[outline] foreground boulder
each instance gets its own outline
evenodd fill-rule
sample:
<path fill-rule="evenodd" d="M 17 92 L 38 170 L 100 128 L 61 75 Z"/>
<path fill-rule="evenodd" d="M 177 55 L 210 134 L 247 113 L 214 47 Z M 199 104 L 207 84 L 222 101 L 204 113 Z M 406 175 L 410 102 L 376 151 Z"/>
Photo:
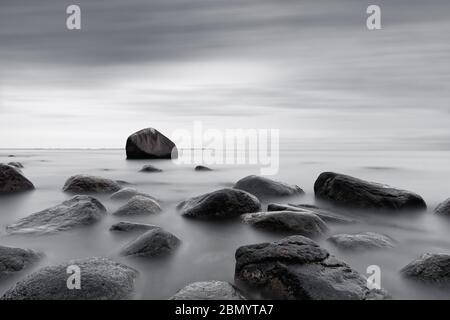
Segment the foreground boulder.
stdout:
<path fill-rule="evenodd" d="M 32 250 L 25 249 L 0 246 L 0 280 L 5 277 L 15 273 L 23 270 L 29 267 L 38 261 L 43 255 Z"/>
<path fill-rule="evenodd" d="M 0 164 L 0 195 L 5 194 L 20 192 L 28 191 L 34 189 L 34 185 L 15 167 L 10 165 Z"/>
<path fill-rule="evenodd" d="M 139 195 L 140 196 L 144 196 L 152 199 L 155 200 L 155 198 L 145 193 L 143 193 L 133 188 L 127 187 L 126 187 L 114 193 L 110 196 L 111 199 L 116 200 L 129 200 L 135 196 Z"/>
<path fill-rule="evenodd" d="M 161 212 L 161 208 L 157 202 L 149 197 L 137 195 L 132 198 L 124 205 L 114 212 L 113 215 L 120 216 L 146 215 L 150 215 L 155 214 Z"/>
<path fill-rule="evenodd" d="M 234 188 L 246 191 L 254 195 L 259 198 L 284 197 L 304 194 L 304 191 L 299 187 L 295 185 L 290 185 L 263 177 L 254 175 L 250 175 L 238 181 L 234 186 Z"/>
<path fill-rule="evenodd" d="M 142 169 L 141 168 L 140 172 L 152 173 L 150 172 L 160 172 L 164 171 L 160 169 L 155 167 L 152 165 L 144 165 Z"/>
<path fill-rule="evenodd" d="M 169 159 L 177 157 L 177 150 L 175 145 L 172 141 L 157 130 L 152 128 L 147 128 L 137 132 L 128 137 L 126 144 L 126 149 L 127 159 L 155 159 L 153 158 Z"/>
<path fill-rule="evenodd" d="M 67 263 L 43 268 L 33 273 L 18 283 L 4 294 L 1 299 L 6 300 L 111 300 L 126 299 L 131 297 L 134 289 L 134 281 L 138 274 L 137 271 L 127 266 L 105 258 L 91 258 L 87 259 L 71 261 Z M 69 289 L 67 284 L 69 276 L 68 271 L 69 266 L 78 267 L 81 273 L 81 290 L 73 289 Z"/>
<path fill-rule="evenodd" d="M 316 181 L 314 187 L 315 194 L 317 198 L 329 201 L 337 205 L 359 209 L 386 210 L 422 210 L 426 209 L 426 203 L 420 196 L 412 192 L 393 188 L 385 185 L 366 181 L 349 176 L 330 172 L 325 172 L 320 175 Z"/>
<path fill-rule="evenodd" d="M 192 283 L 180 290 L 173 296 L 169 300 L 246 300 L 241 294 L 234 286 L 227 282 L 221 281 L 204 281 L 202 282 L 198 282 Z"/>
<path fill-rule="evenodd" d="M 106 209 L 98 200 L 92 197 L 83 195 L 79 195 L 67 200 L 60 204 L 50 208 L 33 214 L 27 217 L 20 219 L 18 222 L 6 227 L 7 232 L 11 234 L 46 234 L 69 230 L 74 228 L 93 224 L 103 218 L 106 214 Z"/>
<path fill-rule="evenodd" d="M 317 237 L 324 234 L 328 231 L 328 228 L 324 221 L 316 215 L 308 212 L 288 211 L 275 211 L 271 212 L 262 212 L 246 214 L 242 216 L 243 221 L 257 228 L 275 231 L 287 232 L 302 235 L 308 237 Z"/>
<path fill-rule="evenodd" d="M 434 211 L 437 214 L 442 215 L 446 215 L 446 216 L 450 215 L 450 198 L 449 198 L 437 206 Z"/>
<path fill-rule="evenodd" d="M 429 284 L 440 286 L 449 287 L 450 285 L 450 254 L 440 254 L 426 253 L 421 256 L 404 267 L 401 272 L 404 276 L 417 281 Z"/>
<path fill-rule="evenodd" d="M 365 233 L 351 234 L 338 234 L 331 237 L 326 240 L 332 243 L 340 249 L 351 250 L 381 249 L 382 248 L 391 248 L 395 246 L 394 240 L 387 236 L 380 234 L 372 232 L 363 232 Z"/>
<path fill-rule="evenodd" d="M 329 300 L 352 300 L 381 299 L 386 297 L 385 293 L 379 290 L 372 290 L 367 287 L 367 280 L 345 263 L 332 256 L 324 249 L 320 247 L 313 241 L 302 236 L 292 236 L 270 243 L 262 243 L 240 247 L 235 253 L 236 261 L 235 276 L 236 282 L 254 290 L 258 290 L 263 297 L 271 299 Z"/>
<path fill-rule="evenodd" d="M 236 217 L 242 214 L 260 211 L 261 205 L 258 199 L 254 196 L 244 191 L 228 188 L 226 188 L 192 198 L 181 203 L 177 207 L 181 212 L 183 216 L 194 218 L 229 218 Z"/>
<path fill-rule="evenodd" d="M 143 232 L 157 228 L 159 228 L 157 226 L 148 224 L 129 222 L 123 221 L 112 225 L 109 230 L 111 231 L 130 232 Z"/>
<path fill-rule="evenodd" d="M 180 245 L 181 241 L 177 237 L 170 233 L 160 228 L 156 228 L 146 232 L 128 244 L 121 250 L 120 254 L 124 256 L 129 256 L 152 257 L 164 255 L 168 254 L 176 249 Z"/>
<path fill-rule="evenodd" d="M 87 175 L 76 175 L 69 178 L 66 182 L 63 188 L 64 192 L 81 193 L 111 193 L 116 192 L 122 188 L 119 183 L 113 180 L 100 177 L 93 176 Z"/>

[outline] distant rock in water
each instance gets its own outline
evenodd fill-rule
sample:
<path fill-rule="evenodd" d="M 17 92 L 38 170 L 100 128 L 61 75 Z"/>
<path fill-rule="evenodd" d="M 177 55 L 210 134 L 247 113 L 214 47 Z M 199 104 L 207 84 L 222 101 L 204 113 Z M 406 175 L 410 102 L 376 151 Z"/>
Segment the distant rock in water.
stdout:
<path fill-rule="evenodd" d="M 164 255 L 168 254 L 176 249 L 180 245 L 181 241 L 177 237 L 170 233 L 160 228 L 156 228 L 146 232 L 128 244 L 121 250 L 120 254 L 124 256 L 129 256 L 152 257 Z"/>
<path fill-rule="evenodd" d="M 397 189 L 377 183 L 369 182 L 346 175 L 329 172 L 325 172 L 320 175 L 316 181 L 314 187 L 315 194 L 317 198 L 325 200 L 341 206 L 358 209 L 399 211 L 406 210 L 426 210 L 426 202 L 418 195 L 409 191 Z"/>
<path fill-rule="evenodd" d="M 295 185 L 290 185 L 263 177 L 254 175 L 250 175 L 238 181 L 234 186 L 234 188 L 246 191 L 252 194 L 261 199 L 275 197 L 284 197 L 304 194 L 304 191 L 299 187 Z"/>
<path fill-rule="evenodd" d="M 24 168 L 23 164 L 19 162 L 9 162 L 8 165 L 11 166 L 15 167 L 19 169 L 20 169 Z"/>
<path fill-rule="evenodd" d="M 155 229 L 160 227 L 154 225 L 139 223 L 129 222 L 123 221 L 112 225 L 109 230 L 111 231 L 130 232 L 142 232 Z"/>
<path fill-rule="evenodd" d="M 155 198 L 145 193 L 143 193 L 134 188 L 126 187 L 114 193 L 110 196 L 111 199 L 116 200 L 128 200 L 137 195 L 147 197 L 151 199 L 156 200 Z"/>
<path fill-rule="evenodd" d="M 230 218 L 239 216 L 245 213 L 250 213 L 260 211 L 261 205 L 258 199 L 254 196 L 244 191 L 230 188 L 226 188 L 189 199 L 180 203 L 177 207 L 181 212 L 183 216 L 192 218 L 215 219 Z"/>
<path fill-rule="evenodd" d="M 142 169 L 141 168 L 140 172 L 145 172 L 149 173 L 154 172 L 160 172 L 164 171 L 160 169 L 155 167 L 152 165 L 144 165 Z"/>
<path fill-rule="evenodd" d="M 424 283 L 440 286 L 446 287 L 450 287 L 450 254 L 426 253 L 421 256 L 404 267 L 401 272 L 404 276 L 417 281 Z"/>
<path fill-rule="evenodd" d="M 127 139 L 126 146 L 127 159 L 154 159 L 156 158 L 165 159 L 177 158 L 177 150 L 175 145 L 172 141 L 157 130 L 152 128 L 146 128 L 148 129 L 143 129 L 133 134 Z"/>
<path fill-rule="evenodd" d="M 14 274 L 23 270 L 29 267 L 38 261 L 43 255 L 32 250 L 25 249 L 0 246 L 0 280 L 10 275 Z"/>
<path fill-rule="evenodd" d="M 122 216 L 145 215 L 150 215 L 155 214 L 161 212 L 161 208 L 159 204 L 154 200 L 148 197 L 138 195 L 131 198 L 128 202 L 112 214 L 118 216 Z"/>
<path fill-rule="evenodd" d="M 67 200 L 60 204 L 45 210 L 33 214 L 27 217 L 20 219 L 17 223 L 7 226 L 6 229 L 9 234 L 36 234 L 36 235 L 53 233 L 63 231 L 69 230 L 74 228 L 93 224 L 103 218 L 106 214 L 106 209 L 98 200 L 92 197 L 83 195 L 79 195 Z"/>
<path fill-rule="evenodd" d="M 116 192 L 122 188 L 119 183 L 113 180 L 100 177 L 93 176 L 87 175 L 76 175 L 69 178 L 66 182 L 63 188 L 64 192 L 79 193 L 111 193 Z"/>
<path fill-rule="evenodd" d="M 259 212 L 246 214 L 242 216 L 243 221 L 257 228 L 274 231 L 288 232 L 294 234 L 302 235 L 308 237 L 317 237 L 325 234 L 328 230 L 326 223 L 316 215 L 310 212 L 288 211 L 275 211 L 271 212 Z"/>
<path fill-rule="evenodd" d="M 2 296 L 1 300 L 112 300 L 127 299 L 131 298 L 134 290 L 134 281 L 138 274 L 136 270 L 124 265 L 105 258 L 89 258 L 87 259 L 71 261 L 66 263 L 54 266 L 45 267 L 33 273 L 19 282 Z M 81 272 L 81 290 L 69 289 L 67 283 L 68 281 L 70 266 L 77 266 Z"/>
<path fill-rule="evenodd" d="M 34 189 L 34 185 L 15 167 L 10 165 L 0 164 L 0 195 L 5 194 L 21 192 L 32 190 Z"/>
<path fill-rule="evenodd" d="M 213 170 L 208 167 L 201 165 L 199 165 L 195 167 L 195 171 L 211 171 Z"/>
<path fill-rule="evenodd" d="M 443 215 L 450 216 L 450 198 L 440 204 L 435 208 L 434 212 L 439 215 Z"/>
<path fill-rule="evenodd" d="M 180 290 L 173 296 L 169 300 L 245 300 L 242 294 L 231 284 L 227 282 L 221 281 L 204 281 L 192 283 Z"/>
<path fill-rule="evenodd" d="M 387 236 L 380 234 L 372 232 L 363 232 L 365 233 L 351 234 L 338 234 L 331 237 L 327 240 L 332 243 L 340 249 L 351 250 L 381 249 L 382 248 L 391 248 L 395 246 L 394 240 Z"/>
<path fill-rule="evenodd" d="M 343 262 L 332 256 L 328 252 L 313 241 L 302 236 L 291 236 L 275 242 L 249 245 L 241 247 L 237 250 L 235 255 L 236 259 L 235 278 L 237 284 L 258 291 L 264 298 L 275 299 L 322 300 L 353 300 L 382 299 L 387 298 L 387 294 L 381 290 L 372 290 L 368 288 L 366 279 L 356 271 Z"/>

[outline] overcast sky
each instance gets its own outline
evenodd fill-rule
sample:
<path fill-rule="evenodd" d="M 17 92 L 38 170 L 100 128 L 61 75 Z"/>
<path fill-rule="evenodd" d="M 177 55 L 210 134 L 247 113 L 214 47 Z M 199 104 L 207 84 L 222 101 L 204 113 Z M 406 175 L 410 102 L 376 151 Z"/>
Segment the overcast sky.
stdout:
<path fill-rule="evenodd" d="M 416 148 L 450 148 L 450 0 L 421 1 L 417 0 L 375 1 L 353 0 L 113 0 L 82 0 L 77 2 L 56 0 L 0 0 L 0 148 L 99 148 L 123 147 L 128 135 L 142 128 L 154 127 L 169 135 L 176 129 L 192 129 L 194 121 L 201 120 L 206 128 L 280 128 L 283 141 L 295 140 L 299 145 L 410 146 Z M 380 4 L 382 11 L 382 31 L 369 31 L 366 27 L 366 9 L 369 4 Z M 71 4 L 79 4 L 82 11 L 82 31 L 66 30 L 66 7 Z"/>

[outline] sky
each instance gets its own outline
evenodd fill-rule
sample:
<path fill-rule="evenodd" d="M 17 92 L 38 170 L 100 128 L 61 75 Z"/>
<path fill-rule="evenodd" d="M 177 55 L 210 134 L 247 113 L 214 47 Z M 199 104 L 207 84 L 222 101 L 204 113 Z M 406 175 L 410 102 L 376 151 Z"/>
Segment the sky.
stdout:
<path fill-rule="evenodd" d="M 282 142 L 291 142 L 298 147 L 379 148 L 450 149 L 450 25 L 448 0 L 398 0 L 394 1 L 336 0 L 80 0 L 0 0 L 0 148 L 122 148 L 129 134 L 143 128 L 153 127 L 169 136 L 178 129 L 192 130 L 195 121 L 201 121 L 206 129 L 279 129 Z M 374 3 L 381 7 L 382 30 L 369 31 L 366 27 L 366 7 Z M 71 31 L 66 28 L 66 7 L 72 4 L 80 5 L 82 30 Z"/>

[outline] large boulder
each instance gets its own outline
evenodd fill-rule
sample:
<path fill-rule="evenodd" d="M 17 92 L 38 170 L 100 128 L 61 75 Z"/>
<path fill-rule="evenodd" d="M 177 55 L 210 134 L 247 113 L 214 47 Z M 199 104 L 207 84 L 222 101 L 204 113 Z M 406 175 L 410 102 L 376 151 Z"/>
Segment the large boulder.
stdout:
<path fill-rule="evenodd" d="M 15 167 L 10 165 L 0 164 L 0 195 L 5 194 L 20 192 L 28 191 L 34 189 L 34 185 L 21 173 L 19 169 Z"/>
<path fill-rule="evenodd" d="M 157 226 L 148 224 L 130 222 L 124 221 L 122 221 L 112 225 L 109 230 L 111 231 L 130 232 L 143 232 L 154 229 L 158 228 Z"/>
<path fill-rule="evenodd" d="M 329 201 L 337 205 L 358 209 L 381 210 L 393 210 L 397 211 L 406 210 L 422 210 L 426 209 L 426 203 L 420 196 L 412 192 L 393 188 L 388 186 L 377 183 L 369 182 L 346 175 L 329 172 L 325 172 L 320 175 L 316 181 L 314 187 L 315 194 L 317 198 Z"/>
<path fill-rule="evenodd" d="M 128 187 L 126 187 L 112 194 L 110 197 L 113 200 L 124 200 L 128 201 L 129 200 L 135 196 L 140 195 L 138 196 L 143 196 L 156 200 L 155 198 L 145 193 L 141 192 L 136 189 Z"/>
<path fill-rule="evenodd" d="M 148 197 L 144 196 L 137 195 L 132 198 L 124 205 L 114 212 L 113 215 L 118 216 L 123 216 L 146 215 L 150 215 L 155 214 L 161 212 L 161 208 L 159 204 L 154 200 Z"/>
<path fill-rule="evenodd" d="M 204 281 L 200 282 L 196 282 L 190 284 L 178 291 L 175 295 L 170 298 L 170 300 L 245 300 L 241 293 L 231 284 L 227 282 L 221 281 Z"/>
<path fill-rule="evenodd" d="M 365 278 L 345 263 L 332 256 L 324 249 L 311 240 L 302 236 L 292 236 L 270 243 L 262 243 L 240 247 L 235 254 L 236 260 L 235 277 L 236 283 L 259 292 L 264 298 L 277 299 L 322 300 L 352 300 L 381 299 L 387 297 L 383 291 L 369 289 Z"/>
<path fill-rule="evenodd" d="M 395 241 L 391 238 L 385 235 L 380 234 L 372 232 L 363 232 L 365 233 L 349 234 L 338 234 L 331 237 L 326 240 L 332 243 L 336 246 L 341 249 L 348 250 L 361 250 L 374 249 L 391 248 L 395 246 Z"/>
<path fill-rule="evenodd" d="M 435 213 L 439 215 L 443 215 L 448 216 L 450 215 L 450 198 L 446 200 L 438 205 L 434 210 Z"/>
<path fill-rule="evenodd" d="M 11 234 L 46 234 L 69 230 L 74 228 L 93 224 L 103 218 L 106 214 L 106 209 L 98 200 L 90 196 L 80 195 L 67 200 L 62 203 L 55 206 L 33 214 L 27 217 L 21 219 L 17 222 L 6 227 L 7 232 Z"/>
<path fill-rule="evenodd" d="M 19 282 L 2 296 L 1 300 L 113 300 L 126 299 L 131 297 L 134 290 L 134 282 L 138 272 L 130 267 L 105 258 L 87 258 L 89 259 L 77 260 L 54 266 L 45 267 L 33 273 Z M 79 267 L 81 289 L 69 289 L 68 284 L 69 276 Z"/>
<path fill-rule="evenodd" d="M 0 246 L 0 280 L 5 277 L 10 275 L 21 271 L 29 267 L 38 261 L 43 255 L 32 250 L 26 249 L 8 247 L 4 246 Z"/>
<path fill-rule="evenodd" d="M 230 188 L 226 188 L 189 199 L 180 203 L 177 207 L 181 212 L 183 216 L 193 218 L 230 218 L 239 216 L 245 213 L 250 213 L 260 211 L 261 205 L 258 199 L 254 196 L 244 191 Z"/>
<path fill-rule="evenodd" d="M 290 196 L 301 195 L 305 192 L 299 187 L 295 185 L 291 185 L 281 182 L 270 179 L 262 176 L 250 175 L 238 181 L 234 186 L 234 188 L 246 191 L 252 194 L 261 199 L 267 198 L 278 197 L 285 197 Z"/>
<path fill-rule="evenodd" d="M 435 285 L 439 286 L 450 287 L 450 254 L 429 253 L 425 253 L 415 260 L 410 263 L 401 270 L 401 273 L 406 277 L 419 282 Z"/>
<path fill-rule="evenodd" d="M 146 128 L 148 129 L 143 129 L 129 136 L 126 143 L 126 149 L 127 159 L 154 159 L 156 158 L 165 159 L 177 158 L 177 150 L 175 145 L 172 141 L 157 130 L 152 128 Z"/>
<path fill-rule="evenodd" d="M 76 175 L 69 178 L 66 182 L 63 188 L 64 192 L 79 193 L 113 193 L 118 191 L 122 188 L 119 183 L 113 180 L 100 177 L 93 176 L 87 175 Z"/>
<path fill-rule="evenodd" d="M 325 222 L 315 214 L 307 212 L 291 211 L 274 211 L 272 212 L 262 212 L 246 214 L 242 216 L 243 221 L 257 228 L 274 231 L 287 232 L 289 233 L 302 235 L 308 237 L 317 237 L 324 234 L 329 230 Z"/>
<path fill-rule="evenodd" d="M 180 245 L 181 241 L 177 237 L 170 233 L 160 228 L 156 228 L 146 232 L 138 237 L 134 240 L 127 244 L 120 252 L 121 255 L 126 256 L 155 257 L 168 254 L 176 249 Z"/>

